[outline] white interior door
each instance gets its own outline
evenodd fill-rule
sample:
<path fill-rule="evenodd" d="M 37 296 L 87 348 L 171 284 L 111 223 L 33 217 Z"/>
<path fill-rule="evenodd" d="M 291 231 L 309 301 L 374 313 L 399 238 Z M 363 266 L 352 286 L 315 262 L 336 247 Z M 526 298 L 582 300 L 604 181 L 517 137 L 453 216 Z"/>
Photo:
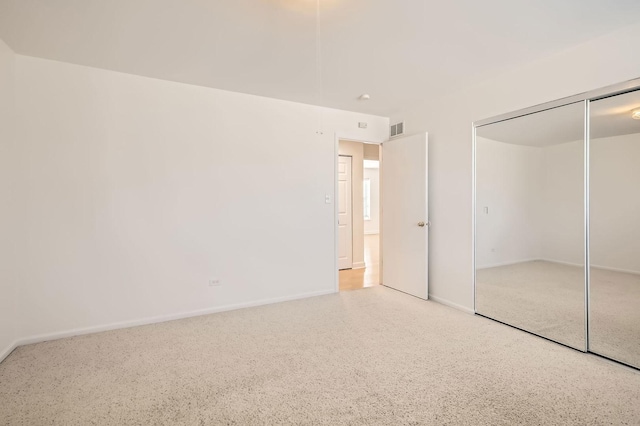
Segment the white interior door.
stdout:
<path fill-rule="evenodd" d="M 426 133 L 417 135 L 399 138 L 382 144 L 381 179 L 381 220 L 382 283 L 387 286 L 424 299 L 428 299 L 428 241 L 429 223 L 427 215 L 428 209 L 428 138 Z"/>
<path fill-rule="evenodd" d="M 350 269 L 353 265 L 353 258 L 352 215 L 352 157 L 346 156 L 339 156 L 338 169 L 338 238 L 339 242 L 338 255 L 338 269 Z"/>

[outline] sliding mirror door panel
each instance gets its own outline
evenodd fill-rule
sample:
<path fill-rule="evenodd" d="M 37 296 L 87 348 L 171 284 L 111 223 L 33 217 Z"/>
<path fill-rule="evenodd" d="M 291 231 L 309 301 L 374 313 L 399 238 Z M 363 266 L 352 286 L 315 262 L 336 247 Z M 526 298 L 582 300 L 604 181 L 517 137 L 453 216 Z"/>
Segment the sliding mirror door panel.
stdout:
<path fill-rule="evenodd" d="M 584 146 L 585 103 L 580 102 L 482 126 L 476 129 L 476 312 L 480 314 L 580 350 L 586 351 L 585 221 Z"/>
<path fill-rule="evenodd" d="M 633 110 L 640 109 L 640 90 L 591 102 L 590 107 L 590 260 L 589 347 L 590 351 L 633 366 L 640 369 L 640 119 L 633 119 Z"/>

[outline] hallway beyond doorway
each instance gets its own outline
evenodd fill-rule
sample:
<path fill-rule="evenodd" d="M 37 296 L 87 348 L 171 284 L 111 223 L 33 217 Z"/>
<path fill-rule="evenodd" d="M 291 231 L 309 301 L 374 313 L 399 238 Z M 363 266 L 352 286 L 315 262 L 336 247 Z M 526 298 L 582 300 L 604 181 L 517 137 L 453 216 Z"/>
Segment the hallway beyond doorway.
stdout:
<path fill-rule="evenodd" d="M 364 244 L 365 268 L 361 269 L 351 269 L 339 271 L 339 287 L 340 291 L 361 289 L 367 287 L 372 287 L 380 284 L 379 263 L 379 234 L 364 235 Z"/>

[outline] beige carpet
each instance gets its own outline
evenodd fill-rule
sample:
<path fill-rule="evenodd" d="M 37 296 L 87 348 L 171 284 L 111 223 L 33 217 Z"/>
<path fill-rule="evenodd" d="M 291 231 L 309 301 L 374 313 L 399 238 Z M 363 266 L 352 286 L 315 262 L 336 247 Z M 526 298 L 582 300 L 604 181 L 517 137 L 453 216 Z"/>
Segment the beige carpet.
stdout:
<path fill-rule="evenodd" d="M 212 425 L 295 424 L 318 425 L 517 425 L 581 425 L 600 424 L 637 425 L 640 421 L 640 373 L 621 366 L 550 342 L 480 317 L 472 316 L 432 302 L 425 302 L 380 286 L 333 295 L 49 342 L 19 348 L 0 365 L 0 425 Z"/>
<path fill-rule="evenodd" d="M 477 291 L 476 308 L 479 313 L 580 349 L 585 349 L 585 307 L 584 268 L 543 261 L 534 261 L 487 269 L 477 270 Z M 589 345 L 591 351 L 640 368 L 640 275 L 591 268 L 590 327 Z"/>

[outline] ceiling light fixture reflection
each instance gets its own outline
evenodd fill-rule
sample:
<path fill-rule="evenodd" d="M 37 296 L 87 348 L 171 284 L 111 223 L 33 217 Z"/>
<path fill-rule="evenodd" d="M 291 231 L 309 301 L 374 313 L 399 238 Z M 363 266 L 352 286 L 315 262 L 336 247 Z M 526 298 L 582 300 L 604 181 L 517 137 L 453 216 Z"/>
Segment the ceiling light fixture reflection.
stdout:
<path fill-rule="evenodd" d="M 632 111 L 632 118 L 638 120 L 640 120 L 640 108 L 639 108 Z"/>

